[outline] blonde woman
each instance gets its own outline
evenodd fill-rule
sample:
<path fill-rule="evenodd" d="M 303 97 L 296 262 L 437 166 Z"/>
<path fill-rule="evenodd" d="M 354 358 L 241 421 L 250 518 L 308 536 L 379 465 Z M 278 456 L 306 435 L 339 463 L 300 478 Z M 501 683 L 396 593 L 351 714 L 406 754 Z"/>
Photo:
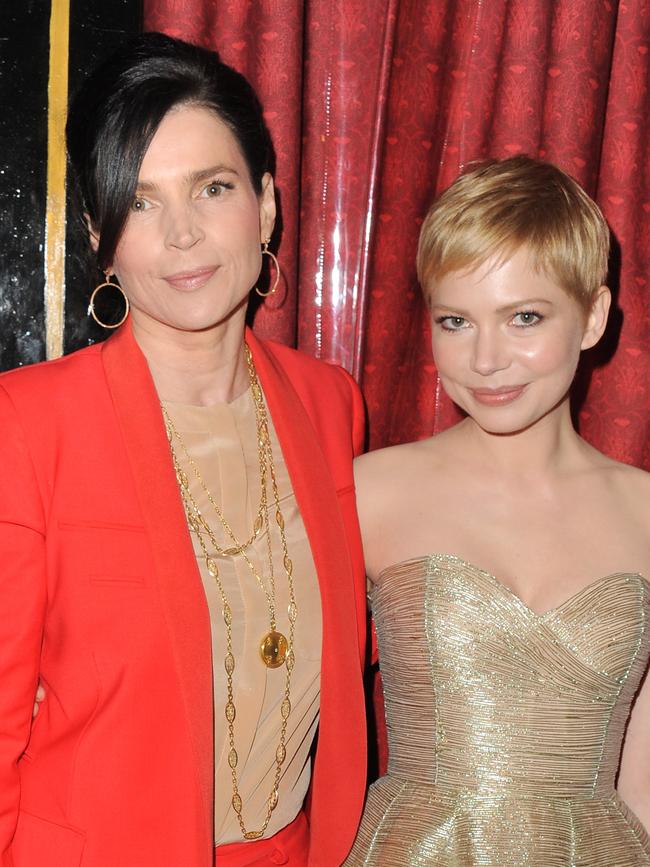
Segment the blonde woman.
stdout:
<path fill-rule="evenodd" d="M 569 392 L 581 351 L 596 345 L 605 328 L 611 296 L 605 285 L 609 232 L 597 207 L 573 180 L 552 165 L 518 157 L 478 167 L 461 178 L 433 205 L 423 225 L 418 254 L 419 275 L 431 313 L 434 357 L 445 390 L 467 416 L 460 424 L 431 439 L 378 451 L 357 459 L 356 478 L 359 512 L 385 693 L 389 746 L 389 772 L 371 788 L 349 866 L 515 867 L 650 865 L 650 685 L 643 686 L 650 648 L 650 475 L 607 458 L 584 441 L 572 427 Z"/>

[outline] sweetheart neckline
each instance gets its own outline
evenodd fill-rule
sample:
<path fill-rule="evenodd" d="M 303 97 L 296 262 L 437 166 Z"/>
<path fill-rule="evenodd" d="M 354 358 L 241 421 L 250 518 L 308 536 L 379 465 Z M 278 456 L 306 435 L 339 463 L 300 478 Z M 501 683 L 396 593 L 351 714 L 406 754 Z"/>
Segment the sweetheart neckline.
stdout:
<path fill-rule="evenodd" d="M 455 562 L 474 572 L 489 578 L 496 587 L 521 607 L 531 616 L 540 621 L 558 614 L 583 595 L 593 591 L 602 584 L 614 578 L 629 577 L 635 577 L 640 579 L 650 591 L 650 580 L 639 572 L 618 571 L 601 576 L 591 581 L 562 602 L 540 613 L 531 608 L 516 592 L 494 574 L 459 556 L 449 553 L 433 553 L 396 562 L 385 567 L 378 573 L 377 580 L 371 589 L 370 596 L 384 583 L 383 579 L 386 573 L 399 567 L 412 563 L 436 561 L 436 559 Z"/>

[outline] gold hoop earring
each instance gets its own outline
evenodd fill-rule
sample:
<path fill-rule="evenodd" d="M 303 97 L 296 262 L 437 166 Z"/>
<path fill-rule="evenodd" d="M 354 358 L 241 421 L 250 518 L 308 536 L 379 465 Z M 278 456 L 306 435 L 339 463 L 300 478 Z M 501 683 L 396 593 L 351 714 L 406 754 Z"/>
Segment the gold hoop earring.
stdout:
<path fill-rule="evenodd" d="M 263 243 L 262 254 L 270 257 L 275 268 L 275 278 L 272 287 L 266 291 L 261 291 L 256 285 L 255 290 L 260 297 L 267 297 L 274 294 L 277 290 L 281 275 L 281 270 L 277 258 L 268 248 L 268 246 L 270 239 L 266 239 Z"/>
<path fill-rule="evenodd" d="M 93 291 L 90 297 L 87 313 L 102 327 L 106 329 L 115 329 L 122 325 L 126 320 L 129 314 L 130 306 L 128 298 L 120 286 L 110 280 L 111 274 L 108 270 L 103 273 L 105 273 L 106 281 L 98 285 Z M 122 294 L 125 304 L 125 311 L 123 316 L 116 324 L 108 324 L 100 320 L 96 313 L 94 306 L 95 300 L 98 292 L 105 287 L 110 287 L 117 290 Z"/>

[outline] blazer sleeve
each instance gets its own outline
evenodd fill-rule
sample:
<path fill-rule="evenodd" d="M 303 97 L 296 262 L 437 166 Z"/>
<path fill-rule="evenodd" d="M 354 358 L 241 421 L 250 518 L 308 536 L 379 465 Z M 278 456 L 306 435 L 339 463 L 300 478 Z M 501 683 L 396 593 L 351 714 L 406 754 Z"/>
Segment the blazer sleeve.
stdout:
<path fill-rule="evenodd" d="M 0 386 L 0 864 L 4 867 L 12 867 L 13 862 L 10 849 L 17 822 L 20 793 L 18 762 L 29 738 L 35 691 L 37 686 L 46 596 L 44 525 L 44 511 L 35 473 L 17 413 L 5 389 Z"/>
<path fill-rule="evenodd" d="M 359 386 L 350 374 L 341 368 L 348 381 L 352 395 L 352 427 L 353 453 L 355 457 L 366 451 L 366 412 L 365 403 Z M 364 592 L 363 598 L 363 608 L 359 607 L 358 617 L 363 618 L 365 614 L 369 623 L 369 632 L 368 663 L 374 666 L 378 661 L 378 652 L 376 635 L 374 624 L 367 611 L 366 597 Z M 351 552 L 355 573 L 365 577 L 365 564 L 363 560 L 363 551 L 361 545 L 351 544 Z M 358 518 L 355 505 L 353 515 L 345 514 L 346 526 L 354 522 L 354 538 L 360 539 L 360 531 L 358 527 Z"/>
<path fill-rule="evenodd" d="M 338 365 L 332 365 L 332 368 L 338 372 L 346 381 L 350 394 L 351 412 L 350 410 L 353 455 L 355 457 L 361 454 L 365 451 L 366 441 L 366 415 L 365 404 L 361 390 L 355 379 L 350 375 L 346 369 Z"/>
<path fill-rule="evenodd" d="M 367 653 L 366 642 L 368 614 L 367 607 L 365 566 L 356 506 L 356 498 L 353 484 L 342 497 L 339 491 L 339 501 L 345 526 L 355 585 L 355 597 L 356 613 L 359 632 L 361 663 L 365 666 Z M 366 414 L 365 405 L 360 388 L 351 375 L 344 368 L 338 368 L 347 381 L 351 397 L 348 409 L 351 419 L 352 453 L 356 457 L 365 451 L 366 435 Z"/>
<path fill-rule="evenodd" d="M 365 451 L 366 441 L 366 417 L 365 404 L 359 387 L 354 379 L 346 372 L 352 390 L 353 412 L 353 449 L 355 457 L 361 454 Z"/>

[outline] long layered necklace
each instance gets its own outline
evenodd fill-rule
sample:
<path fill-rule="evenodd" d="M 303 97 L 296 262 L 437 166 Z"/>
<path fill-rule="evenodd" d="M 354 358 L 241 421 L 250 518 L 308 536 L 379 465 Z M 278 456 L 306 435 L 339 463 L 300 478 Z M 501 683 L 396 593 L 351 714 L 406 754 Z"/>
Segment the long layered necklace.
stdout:
<path fill-rule="evenodd" d="M 227 679 L 227 698 L 224 711 L 227 724 L 229 747 L 228 759 L 232 781 L 232 805 L 244 838 L 248 840 L 258 839 L 264 834 L 278 801 L 282 766 L 286 758 L 286 735 L 291 706 L 290 696 L 291 676 L 295 664 L 294 649 L 295 625 L 298 613 L 293 582 L 293 565 L 288 553 L 284 519 L 281 511 L 266 410 L 263 395 L 249 348 L 245 345 L 245 354 L 256 418 L 258 453 L 260 477 L 260 502 L 251 535 L 244 543 L 239 541 L 207 486 L 197 466 L 164 406 L 162 410 L 174 468 L 188 524 L 198 539 L 208 574 L 214 579 L 220 595 L 226 636 L 226 649 L 224 663 Z M 233 649 L 232 625 L 233 619 L 232 610 L 221 579 L 218 565 L 208 546 L 208 542 L 218 558 L 242 556 L 266 598 L 269 611 L 270 630 L 260 639 L 259 651 L 262 662 L 271 670 L 285 665 L 285 687 L 280 708 L 281 722 L 278 746 L 275 753 L 275 772 L 264 821 L 260 830 L 246 830 L 242 813 L 243 803 L 238 787 L 237 770 L 239 759 L 235 743 L 235 729 L 236 709 L 234 701 L 233 676 L 236 665 Z M 283 566 L 287 579 L 289 600 L 287 611 L 289 624 L 288 637 L 277 630 L 275 587 L 267 489 L 270 477 L 273 502 L 283 557 Z M 219 544 L 214 531 L 200 509 L 190 490 L 188 477 L 179 462 L 173 442 L 178 442 L 188 464 L 206 496 L 231 544 L 224 546 Z M 247 552 L 262 531 L 266 533 L 269 577 L 266 583 Z"/>

